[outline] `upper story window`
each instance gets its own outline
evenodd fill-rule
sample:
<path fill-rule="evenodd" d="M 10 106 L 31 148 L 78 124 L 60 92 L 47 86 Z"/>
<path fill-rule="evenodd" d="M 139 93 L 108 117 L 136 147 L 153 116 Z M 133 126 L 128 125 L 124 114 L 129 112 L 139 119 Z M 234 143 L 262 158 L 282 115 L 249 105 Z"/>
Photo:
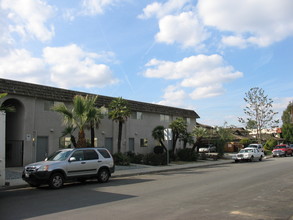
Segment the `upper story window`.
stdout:
<path fill-rule="evenodd" d="M 49 100 L 45 100 L 44 103 L 44 110 L 47 111 L 52 111 L 52 107 L 62 104 L 65 104 L 62 102 L 53 101 Z"/>
<path fill-rule="evenodd" d="M 191 124 L 191 119 L 190 118 L 186 118 L 186 122 L 187 124 Z"/>
<path fill-rule="evenodd" d="M 109 111 L 107 110 L 109 109 L 104 106 L 103 105 L 100 109 L 102 115 L 107 116 Z"/>
<path fill-rule="evenodd" d="M 52 111 L 52 107 L 54 106 L 54 101 L 45 100 L 44 103 L 44 110 L 47 111 Z"/>
<path fill-rule="evenodd" d="M 161 114 L 160 117 L 160 121 L 165 122 L 170 122 L 170 116 L 169 115 L 165 115 Z"/>
<path fill-rule="evenodd" d="M 143 115 L 142 112 L 133 112 L 132 111 L 131 116 L 132 119 L 141 120 L 143 119 Z"/>

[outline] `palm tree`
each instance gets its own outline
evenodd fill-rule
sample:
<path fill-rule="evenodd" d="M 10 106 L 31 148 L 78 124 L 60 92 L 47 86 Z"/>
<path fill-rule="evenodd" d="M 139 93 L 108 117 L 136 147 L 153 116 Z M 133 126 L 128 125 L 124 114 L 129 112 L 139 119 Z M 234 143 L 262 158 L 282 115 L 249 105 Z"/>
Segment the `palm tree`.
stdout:
<path fill-rule="evenodd" d="M 171 123 L 169 126 L 172 130 L 172 141 L 173 139 L 172 147 L 172 151 L 173 155 L 175 154 L 175 150 L 177 141 L 181 134 L 187 132 L 187 125 L 186 121 L 182 118 L 178 118 L 172 122 Z"/>
<path fill-rule="evenodd" d="M 89 127 L 91 135 L 91 147 L 94 147 L 95 132 L 95 128 L 97 128 L 98 129 L 100 122 L 103 117 L 103 114 L 102 116 L 100 108 L 96 108 L 95 105 L 96 99 L 97 101 L 97 96 L 96 96 L 89 99 L 89 104 L 91 107 L 91 109 L 89 111 L 89 122 L 87 126 L 88 127 Z"/>
<path fill-rule="evenodd" d="M 196 140 L 193 145 L 192 150 L 194 151 L 197 146 L 197 152 L 199 152 L 199 147 L 202 141 L 202 139 L 208 135 L 208 133 L 207 129 L 206 129 L 202 127 L 195 126 L 193 129 L 192 134 L 196 139 Z"/>
<path fill-rule="evenodd" d="M 76 140 L 73 134 L 74 130 L 75 132 L 75 127 L 74 129 L 72 125 L 71 126 L 67 126 L 63 131 L 62 133 L 62 137 L 69 135 L 70 135 L 70 139 L 72 144 L 73 144 L 74 148 L 76 148 Z"/>
<path fill-rule="evenodd" d="M 163 142 L 164 138 L 164 128 L 165 130 L 164 126 L 160 125 L 158 126 L 157 126 L 153 129 L 152 134 L 153 138 L 158 141 L 159 141 L 161 145 L 167 153 L 167 149 Z"/>
<path fill-rule="evenodd" d="M 77 128 L 78 130 L 78 139 L 76 145 L 77 148 L 84 147 L 86 147 L 86 142 L 85 133 L 84 131 L 86 127 L 92 119 L 93 115 L 97 111 L 94 106 L 97 96 L 96 97 L 92 97 L 86 96 L 84 97 L 80 95 L 76 95 L 73 100 L 73 106 L 70 110 L 65 104 L 56 105 L 58 106 L 53 107 L 53 110 L 62 114 L 64 119 L 64 124 L 68 126 L 72 126 L 73 129 Z"/>
<path fill-rule="evenodd" d="M 128 106 L 128 104 L 126 100 L 122 99 L 122 97 L 119 97 L 115 99 L 109 104 L 109 112 L 108 116 L 110 120 L 111 119 L 116 122 L 118 122 L 118 129 L 119 127 L 118 134 L 118 153 L 122 152 L 121 151 L 121 146 L 122 130 L 122 126 L 123 124 L 127 119 L 130 116 L 131 112 Z"/>

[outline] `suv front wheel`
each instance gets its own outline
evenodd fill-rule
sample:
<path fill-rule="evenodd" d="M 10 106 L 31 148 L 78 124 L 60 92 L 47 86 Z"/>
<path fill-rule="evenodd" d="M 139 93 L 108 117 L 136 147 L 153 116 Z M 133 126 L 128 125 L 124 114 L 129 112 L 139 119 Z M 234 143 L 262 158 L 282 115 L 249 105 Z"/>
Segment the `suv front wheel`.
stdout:
<path fill-rule="evenodd" d="M 49 186 L 53 189 L 58 189 L 62 187 L 64 182 L 64 178 L 62 174 L 60 173 L 53 173 L 49 180 Z"/>
<path fill-rule="evenodd" d="M 109 180 L 110 174 L 108 170 L 106 169 L 101 169 L 98 173 L 98 177 L 97 177 L 99 182 L 102 183 L 104 183 L 108 181 Z"/>

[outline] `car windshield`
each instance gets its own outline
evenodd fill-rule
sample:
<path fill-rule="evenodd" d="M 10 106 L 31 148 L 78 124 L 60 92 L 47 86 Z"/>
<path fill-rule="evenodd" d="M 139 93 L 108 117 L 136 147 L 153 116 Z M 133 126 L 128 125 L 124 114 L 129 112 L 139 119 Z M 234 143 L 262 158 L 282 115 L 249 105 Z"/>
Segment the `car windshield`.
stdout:
<path fill-rule="evenodd" d="M 241 149 L 239 153 L 249 153 L 254 151 L 251 149 L 242 149 L 242 151 Z"/>
<path fill-rule="evenodd" d="M 47 161 L 63 161 L 68 157 L 71 152 L 72 151 L 57 151 L 55 152 L 47 158 Z"/>
<path fill-rule="evenodd" d="M 247 147 L 257 148 L 257 145 L 250 145 Z"/>
<path fill-rule="evenodd" d="M 279 149 L 286 148 L 286 146 L 275 146 L 275 149 Z"/>

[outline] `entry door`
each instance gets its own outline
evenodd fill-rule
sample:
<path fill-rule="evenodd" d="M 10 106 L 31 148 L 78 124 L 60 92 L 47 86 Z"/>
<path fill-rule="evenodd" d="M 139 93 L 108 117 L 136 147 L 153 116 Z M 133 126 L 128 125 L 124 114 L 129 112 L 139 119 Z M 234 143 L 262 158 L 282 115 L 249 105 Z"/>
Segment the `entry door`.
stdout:
<path fill-rule="evenodd" d="M 105 138 L 105 147 L 108 151 L 109 150 L 110 153 L 113 153 L 113 138 Z"/>
<path fill-rule="evenodd" d="M 130 152 L 134 152 L 134 138 L 129 138 L 129 150 Z"/>
<path fill-rule="evenodd" d="M 7 141 L 6 144 L 6 167 L 19 167 L 23 166 L 23 141 Z"/>
<path fill-rule="evenodd" d="M 36 161 L 43 161 L 47 156 L 48 158 L 48 137 L 46 136 L 38 136 L 37 138 L 37 142 L 36 157 Z"/>

